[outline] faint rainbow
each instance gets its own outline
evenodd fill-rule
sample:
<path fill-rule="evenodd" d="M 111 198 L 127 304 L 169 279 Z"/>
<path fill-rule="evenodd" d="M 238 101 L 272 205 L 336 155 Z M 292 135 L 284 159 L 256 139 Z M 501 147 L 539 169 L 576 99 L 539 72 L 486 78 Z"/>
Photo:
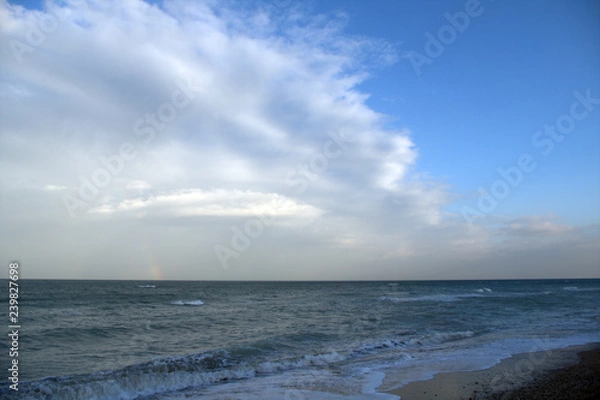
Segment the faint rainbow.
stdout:
<path fill-rule="evenodd" d="M 159 262 L 158 261 L 157 257 L 153 254 L 149 247 L 147 250 L 149 265 L 150 273 L 152 277 L 152 279 L 157 280 L 163 280 L 163 272 Z"/>

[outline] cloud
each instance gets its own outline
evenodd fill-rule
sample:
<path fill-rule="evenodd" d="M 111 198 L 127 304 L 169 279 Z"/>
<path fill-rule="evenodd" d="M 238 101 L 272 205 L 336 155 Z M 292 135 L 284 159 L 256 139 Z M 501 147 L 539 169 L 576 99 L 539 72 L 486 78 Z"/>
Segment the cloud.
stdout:
<path fill-rule="evenodd" d="M 43 189 L 43 190 L 50 191 L 61 191 L 67 189 L 69 189 L 65 186 L 64 186 L 48 184 Z"/>
<path fill-rule="evenodd" d="M 89 213 L 104 214 L 114 214 L 133 215 L 139 217 L 202 217 L 245 217 L 264 216 L 271 219 L 292 218 L 303 220 L 309 220 L 319 217 L 323 211 L 313 206 L 298 203 L 292 199 L 272 193 L 265 193 L 236 190 L 222 190 L 204 191 L 200 189 L 185 189 L 167 193 L 144 197 L 130 198 L 110 204 L 105 204 L 91 209 Z"/>
<path fill-rule="evenodd" d="M 515 219 L 508 222 L 505 231 L 511 235 L 522 237 L 536 237 L 555 236 L 560 235 L 574 231 L 574 228 L 565 224 L 560 223 L 555 216 L 549 217 L 534 216 Z"/>

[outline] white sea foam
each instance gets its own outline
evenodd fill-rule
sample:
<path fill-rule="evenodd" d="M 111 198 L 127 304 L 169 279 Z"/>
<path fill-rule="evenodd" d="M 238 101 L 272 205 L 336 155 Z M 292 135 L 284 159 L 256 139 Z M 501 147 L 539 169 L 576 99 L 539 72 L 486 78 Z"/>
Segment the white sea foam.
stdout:
<path fill-rule="evenodd" d="M 449 342 L 473 337 L 475 334 L 471 331 L 460 331 L 456 332 L 435 332 L 424 335 L 413 335 L 396 339 L 383 339 L 378 341 L 366 342 L 351 351 L 351 354 L 370 354 L 396 348 L 406 348 L 406 351 L 409 351 L 417 346 L 426 346 L 437 345 Z M 407 360 L 413 357 L 407 352 L 394 355 L 400 360 Z"/>
<path fill-rule="evenodd" d="M 198 299 L 196 300 L 178 300 L 171 303 L 171 304 L 176 305 L 192 306 L 196 306 L 203 305 L 204 303 L 202 300 Z"/>
<path fill-rule="evenodd" d="M 471 293 L 466 293 L 464 294 L 457 294 L 453 295 L 447 294 L 441 294 L 429 295 L 413 297 L 397 297 L 385 296 L 379 299 L 389 301 L 396 302 L 417 302 L 421 301 L 440 302 L 453 302 L 458 301 L 464 298 L 483 297 L 485 296 L 481 294 Z"/>
<path fill-rule="evenodd" d="M 574 286 L 570 286 L 568 287 L 563 287 L 563 290 L 568 291 L 577 292 L 596 291 L 600 291 L 600 288 L 595 288 L 591 287 L 585 288 L 581 288 Z"/>
<path fill-rule="evenodd" d="M 66 400 L 89 398 L 100 400 L 134 399 L 142 396 L 186 388 L 192 386 L 198 386 L 235 379 L 249 378 L 255 375 L 253 370 L 223 370 L 214 372 L 192 373 L 180 371 L 161 374 L 141 374 L 123 375 L 118 378 L 77 382 L 76 377 L 64 377 L 59 381 L 49 380 L 40 382 L 35 390 L 29 391 L 21 385 L 20 398 L 25 399 L 36 399 L 40 398 L 39 394 L 43 394 L 47 398 L 58 398 Z"/>
<path fill-rule="evenodd" d="M 323 366 L 332 364 L 336 362 L 347 360 L 347 357 L 335 352 L 312 355 L 306 355 L 300 358 L 296 358 L 284 360 L 272 361 L 264 362 L 258 365 L 256 370 L 260 373 L 270 373 L 311 366 Z"/>
<path fill-rule="evenodd" d="M 439 344 L 451 341 L 459 340 L 473 337 L 475 332 L 469 331 L 463 331 L 461 332 L 440 332 L 427 335 L 425 337 L 422 341 L 428 344 Z"/>
<path fill-rule="evenodd" d="M 137 287 L 142 288 L 156 288 L 156 285 L 140 285 Z"/>
<path fill-rule="evenodd" d="M 134 365 L 118 370 L 82 375 L 66 376 L 58 378 L 48 378 L 35 382 L 26 382 L 20 386 L 19 399 L 57 398 L 68 400 L 92 398 L 98 400 L 127 400 L 149 395 L 183 389 L 194 386 L 203 386 L 226 381 L 250 378 L 256 376 L 256 371 L 248 366 L 239 366 L 225 369 L 226 361 L 223 357 L 228 353 L 224 352 L 217 355 L 211 353 L 173 358 L 160 358 L 145 363 Z"/>
<path fill-rule="evenodd" d="M 579 335 L 562 338 L 550 338 L 546 337 L 523 339 L 515 339 L 507 338 L 491 342 L 470 342 L 469 346 L 457 348 L 453 347 L 439 349 L 435 352 L 414 352 L 415 357 L 409 363 L 395 365 L 390 373 L 394 375 L 390 377 L 389 382 L 385 389 L 399 388 L 410 382 L 426 380 L 433 378 L 435 374 L 442 372 L 471 371 L 486 369 L 515 354 L 530 352 L 548 352 L 573 345 L 578 345 L 595 342 L 600 338 L 598 334 L 592 335 Z"/>

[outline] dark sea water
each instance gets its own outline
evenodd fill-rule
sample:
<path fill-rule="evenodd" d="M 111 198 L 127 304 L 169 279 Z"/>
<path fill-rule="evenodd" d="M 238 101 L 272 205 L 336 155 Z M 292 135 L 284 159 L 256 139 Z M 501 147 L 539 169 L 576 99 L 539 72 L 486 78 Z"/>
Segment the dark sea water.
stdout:
<path fill-rule="evenodd" d="M 398 397 L 375 392 L 387 372 L 394 371 L 397 386 L 443 371 L 481 369 L 517 352 L 546 350 L 600 340 L 600 280 L 392 282 L 266 282 L 88 281 L 20 280 L 20 381 L 18 397 L 9 388 L 5 377 L 0 385 L 0 398 L 39 399 L 179 399 L 190 398 L 217 399 L 394 399 Z M 4 372 L 9 368 L 9 338 L 0 341 L 0 367 Z"/>

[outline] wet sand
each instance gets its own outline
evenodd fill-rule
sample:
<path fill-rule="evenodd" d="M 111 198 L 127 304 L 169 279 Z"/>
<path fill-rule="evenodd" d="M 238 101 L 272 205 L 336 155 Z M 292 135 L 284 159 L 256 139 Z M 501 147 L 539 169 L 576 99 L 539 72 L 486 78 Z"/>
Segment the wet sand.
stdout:
<path fill-rule="evenodd" d="M 498 364 L 486 370 L 466 372 L 441 373 L 426 381 L 412 382 L 401 388 L 387 391 L 389 393 L 401 396 L 402 400 L 533 400 L 541 399 L 566 400 L 600 399 L 600 343 L 576 346 L 549 351 L 519 354 L 503 360 Z"/>

